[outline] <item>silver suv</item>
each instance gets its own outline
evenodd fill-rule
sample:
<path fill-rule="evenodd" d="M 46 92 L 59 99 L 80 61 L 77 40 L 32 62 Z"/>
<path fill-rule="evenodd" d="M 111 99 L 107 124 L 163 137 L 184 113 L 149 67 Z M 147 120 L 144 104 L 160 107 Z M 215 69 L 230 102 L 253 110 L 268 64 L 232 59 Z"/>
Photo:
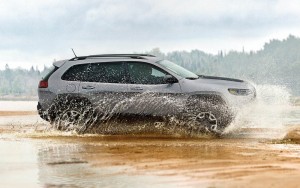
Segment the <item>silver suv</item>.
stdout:
<path fill-rule="evenodd" d="M 184 122 L 189 129 L 220 133 L 231 123 L 234 117 L 236 109 L 254 99 L 256 95 L 255 88 L 250 84 L 242 80 L 227 78 L 197 75 L 170 61 L 146 54 L 108 54 L 104 55 L 98 55 L 82 56 L 55 62 L 53 70 L 44 78 L 40 81 L 38 91 L 39 99 L 37 108 L 41 117 L 53 124 L 60 130 L 75 130 L 78 132 L 83 133 L 90 129 L 96 122 L 100 123 L 108 120 L 114 117 L 163 117 L 164 120 L 169 121 L 174 118 Z"/>

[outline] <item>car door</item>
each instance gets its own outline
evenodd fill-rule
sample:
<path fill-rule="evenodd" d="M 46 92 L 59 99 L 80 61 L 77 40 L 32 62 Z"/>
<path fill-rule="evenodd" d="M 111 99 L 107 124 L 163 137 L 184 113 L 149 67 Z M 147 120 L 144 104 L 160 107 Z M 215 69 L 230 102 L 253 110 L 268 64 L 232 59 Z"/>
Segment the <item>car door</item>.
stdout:
<path fill-rule="evenodd" d="M 120 62 L 105 62 L 101 63 L 91 63 L 88 69 L 88 76 L 85 81 L 81 82 L 79 89 L 79 93 L 84 94 L 92 103 L 95 109 L 103 113 L 110 114 L 117 113 L 121 113 L 124 109 L 122 105 L 126 99 L 126 94 L 128 90 L 125 81 L 125 72 L 124 63 Z"/>
<path fill-rule="evenodd" d="M 79 90 L 80 83 L 88 73 L 87 70 L 88 64 L 77 64 L 79 65 L 74 65 L 70 67 L 64 72 L 62 76 L 56 76 L 53 78 L 57 79 L 61 79 L 58 85 L 56 80 L 55 85 L 56 89 L 59 93 L 60 94 L 66 94 L 66 93 L 70 95 L 77 95 Z"/>
<path fill-rule="evenodd" d="M 149 63 L 143 62 L 126 62 L 126 67 L 128 79 L 128 91 L 130 98 L 130 103 L 127 111 L 131 113 L 137 114 L 148 115 L 170 115 L 176 113 L 181 110 L 182 104 L 180 100 L 181 90 L 179 83 L 167 83 L 165 80 L 166 75 L 170 75 L 169 73 L 154 65 Z"/>

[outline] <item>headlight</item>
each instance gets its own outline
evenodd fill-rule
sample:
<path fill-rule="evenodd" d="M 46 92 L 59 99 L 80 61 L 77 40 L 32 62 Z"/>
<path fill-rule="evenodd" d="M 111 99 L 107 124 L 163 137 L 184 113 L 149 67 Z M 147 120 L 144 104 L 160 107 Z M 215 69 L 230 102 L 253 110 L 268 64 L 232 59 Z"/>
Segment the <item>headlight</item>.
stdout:
<path fill-rule="evenodd" d="M 229 93 L 230 93 L 234 95 L 246 96 L 251 94 L 254 92 L 252 90 L 248 89 L 242 89 L 230 88 L 228 89 Z"/>

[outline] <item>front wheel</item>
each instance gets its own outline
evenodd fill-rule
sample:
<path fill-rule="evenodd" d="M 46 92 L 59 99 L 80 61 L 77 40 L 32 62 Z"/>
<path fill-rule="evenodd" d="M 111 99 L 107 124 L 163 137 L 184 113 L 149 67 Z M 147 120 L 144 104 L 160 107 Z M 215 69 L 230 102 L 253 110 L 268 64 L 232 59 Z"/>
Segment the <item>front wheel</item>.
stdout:
<path fill-rule="evenodd" d="M 233 119 L 233 115 L 231 111 L 227 105 L 220 103 L 214 103 L 207 101 L 200 101 L 199 103 L 195 104 L 195 106 L 188 111 L 188 124 L 192 133 L 211 133 L 219 135 L 223 132 L 226 127 L 231 123 Z"/>

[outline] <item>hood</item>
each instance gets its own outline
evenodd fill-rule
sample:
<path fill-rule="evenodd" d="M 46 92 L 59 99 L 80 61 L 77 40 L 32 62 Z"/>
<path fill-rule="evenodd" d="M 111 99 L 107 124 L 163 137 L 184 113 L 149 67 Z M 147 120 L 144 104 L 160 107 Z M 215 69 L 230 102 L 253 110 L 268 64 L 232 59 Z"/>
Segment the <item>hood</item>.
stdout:
<path fill-rule="evenodd" d="M 204 76 L 200 75 L 198 79 L 185 79 L 181 80 L 182 84 L 181 83 L 183 90 L 185 90 L 190 92 L 193 91 L 218 91 L 222 90 L 222 92 L 229 92 L 227 91 L 229 88 L 244 89 L 252 89 L 253 87 L 246 81 L 235 79 L 223 77 L 208 76 Z"/>
<path fill-rule="evenodd" d="M 198 75 L 200 78 L 205 79 L 221 80 L 236 82 L 241 82 L 241 83 L 245 81 L 237 79 L 224 77 L 210 76 L 202 75 Z"/>

